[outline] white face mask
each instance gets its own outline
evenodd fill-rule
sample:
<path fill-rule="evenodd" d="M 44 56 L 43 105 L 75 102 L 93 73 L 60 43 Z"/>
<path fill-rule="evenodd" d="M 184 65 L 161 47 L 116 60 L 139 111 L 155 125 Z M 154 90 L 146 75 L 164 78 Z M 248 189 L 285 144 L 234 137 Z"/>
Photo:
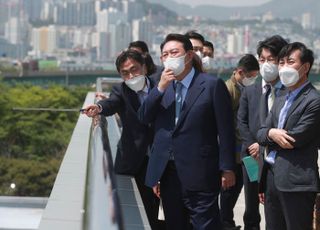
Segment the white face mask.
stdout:
<path fill-rule="evenodd" d="M 266 62 L 261 65 L 260 66 L 260 73 L 262 77 L 265 81 L 269 83 L 270 82 L 274 80 L 278 77 L 279 73 L 278 69 L 278 65 L 271 63 Z"/>
<path fill-rule="evenodd" d="M 207 56 L 203 58 L 202 59 L 202 63 L 204 70 L 208 71 L 209 70 L 213 69 L 213 61 L 214 59 L 208 56 Z"/>
<path fill-rule="evenodd" d="M 299 80 L 299 74 L 298 70 L 295 69 L 290 67 L 284 66 L 279 71 L 279 75 L 281 83 L 286 87 L 290 87 L 296 84 Z"/>
<path fill-rule="evenodd" d="M 134 77 L 125 81 L 125 84 L 132 90 L 136 92 L 137 92 L 143 89 L 145 85 L 146 77 L 144 75 L 140 75 L 135 77 Z"/>
<path fill-rule="evenodd" d="M 180 74 L 184 71 L 185 67 L 185 59 L 186 55 L 185 55 L 178 57 L 174 58 L 172 57 L 168 57 L 163 63 L 165 68 L 168 69 L 172 70 L 175 76 L 179 75 Z"/>
<path fill-rule="evenodd" d="M 198 51 L 195 52 L 197 56 L 201 59 L 203 58 L 203 53 L 202 52 L 198 50 Z"/>
<path fill-rule="evenodd" d="M 242 79 L 242 84 L 245 86 L 249 86 L 254 84 L 257 78 L 257 75 L 256 77 L 252 77 L 250 78 L 246 77 Z"/>

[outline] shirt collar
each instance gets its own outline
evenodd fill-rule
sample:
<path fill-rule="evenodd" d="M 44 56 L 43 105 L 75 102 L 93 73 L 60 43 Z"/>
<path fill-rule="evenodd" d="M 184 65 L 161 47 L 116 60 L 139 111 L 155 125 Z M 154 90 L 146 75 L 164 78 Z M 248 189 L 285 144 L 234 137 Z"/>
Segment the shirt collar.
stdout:
<path fill-rule="evenodd" d="M 182 85 L 188 89 L 191 83 L 195 73 L 195 70 L 192 66 L 192 69 L 190 71 L 183 80 L 179 81 L 183 84 Z"/>
<path fill-rule="evenodd" d="M 282 84 L 280 80 L 279 79 L 273 87 L 276 89 L 281 89 L 282 88 Z"/>
<path fill-rule="evenodd" d="M 296 89 L 292 91 L 289 91 L 288 95 L 288 99 L 292 99 L 293 100 L 299 93 L 309 82 L 310 81 L 306 81 L 305 83 Z"/>

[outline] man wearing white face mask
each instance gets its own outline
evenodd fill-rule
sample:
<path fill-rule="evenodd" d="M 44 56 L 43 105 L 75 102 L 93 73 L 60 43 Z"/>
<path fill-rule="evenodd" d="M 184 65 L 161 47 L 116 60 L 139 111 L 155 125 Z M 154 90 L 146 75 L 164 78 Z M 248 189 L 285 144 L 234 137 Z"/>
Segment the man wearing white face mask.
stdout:
<path fill-rule="evenodd" d="M 161 46 L 162 59 L 165 69 L 162 74 L 158 87 L 153 88 L 144 103 L 139 110 L 139 118 L 146 123 L 154 123 L 155 129 L 155 136 L 150 156 L 146 178 L 146 185 L 153 187 L 155 193 L 162 198 L 167 230 L 190 230 L 190 219 L 194 229 L 210 230 L 215 229 L 221 229 L 221 223 L 218 204 L 218 197 L 221 187 L 226 189 L 234 185 L 235 181 L 233 170 L 234 166 L 234 152 L 235 144 L 231 100 L 224 82 L 216 77 L 202 72 L 193 58 L 194 54 L 191 42 L 185 35 L 177 34 L 168 34 Z"/>
<path fill-rule="evenodd" d="M 265 149 L 258 145 L 256 134 L 260 127 L 262 122 L 264 122 L 272 106 L 272 101 L 277 97 L 285 94 L 285 89 L 279 81 L 277 65 L 278 63 L 278 55 L 280 51 L 287 43 L 282 37 L 276 35 L 259 42 L 257 47 L 257 51 L 261 68 L 263 68 L 260 72 L 266 84 L 262 85 L 260 81 L 252 85 L 244 88 L 241 95 L 238 113 L 238 127 L 242 141 L 241 159 L 250 156 L 259 162 L 259 171 L 261 175 Z M 244 224 L 244 230 L 260 230 L 260 223 L 261 219 L 259 211 L 259 184 L 262 188 L 264 183 L 259 183 L 256 181 L 250 181 L 247 171 L 244 165 L 242 166 L 245 202 L 245 210 L 243 218 Z"/>
<path fill-rule="evenodd" d="M 259 64 L 256 58 L 251 54 L 246 54 L 238 61 L 237 68 L 233 72 L 232 76 L 225 82 L 231 97 L 234 120 L 234 124 L 237 128 L 237 114 L 239 107 L 239 102 L 242 91 L 244 87 L 254 84 L 258 74 L 259 70 Z M 236 227 L 235 223 L 233 219 L 233 210 L 240 193 L 243 185 L 241 161 L 240 162 L 241 140 L 240 135 L 238 129 L 236 129 L 236 147 L 234 150 L 234 155 L 236 158 L 236 163 L 237 163 L 235 172 L 236 176 L 236 185 L 226 190 L 221 190 L 220 199 L 220 207 L 221 217 L 223 225 L 223 230 L 232 230 L 239 229 L 240 225 Z"/>
<path fill-rule="evenodd" d="M 202 61 L 203 69 L 208 72 L 209 71 L 213 69 L 214 52 L 214 48 L 213 44 L 209 41 L 205 41 L 203 44 L 203 56 Z"/>
<path fill-rule="evenodd" d="M 194 61 L 194 62 L 198 62 L 197 66 L 202 66 L 201 68 L 203 72 L 204 70 L 204 69 L 202 65 L 203 52 L 203 48 L 205 40 L 203 36 L 195 31 L 193 30 L 191 30 L 184 34 L 189 38 L 189 39 L 192 45 L 194 53 L 197 55 L 193 57 Z"/>
<path fill-rule="evenodd" d="M 200 34 L 193 30 L 189 31 L 185 34 L 190 40 L 192 44 L 193 48 L 193 50 L 197 55 L 200 59 L 201 60 L 203 56 L 203 46 L 205 41 L 204 37 Z"/>
<path fill-rule="evenodd" d="M 312 225 L 314 205 L 316 194 L 319 190 L 319 177 L 317 161 L 318 157 L 318 143 L 320 132 L 320 96 L 318 92 L 308 79 L 308 75 L 314 61 L 313 52 L 300 42 L 295 42 L 289 44 L 282 49 L 279 55 L 279 73 L 282 84 L 290 91 L 284 96 L 277 98 L 269 114 L 265 123 L 260 129 L 257 136 L 259 144 L 269 147 L 265 163 L 266 167 L 266 175 L 263 179 L 265 184 L 265 200 L 266 228 L 271 230 L 276 229 L 305 230 L 312 229 Z"/>
<path fill-rule="evenodd" d="M 124 82 L 116 85 L 113 87 L 109 98 L 101 100 L 95 104 L 86 106 L 83 113 L 90 117 L 93 117 L 99 114 L 106 116 L 110 116 L 116 113 L 120 116 L 122 127 L 121 137 L 119 141 L 115 163 L 115 173 L 134 176 L 138 188 L 152 229 L 160 229 L 159 221 L 157 219 L 157 213 L 159 205 L 159 199 L 154 195 L 152 190 L 144 185 L 146 169 L 149 158 L 147 154 L 153 138 L 153 126 L 142 124 L 138 119 L 137 112 L 139 107 L 155 84 L 154 80 L 146 76 L 147 70 L 144 57 L 138 52 L 134 50 L 128 50 L 123 52 L 117 57 L 116 64 L 117 69 Z"/>

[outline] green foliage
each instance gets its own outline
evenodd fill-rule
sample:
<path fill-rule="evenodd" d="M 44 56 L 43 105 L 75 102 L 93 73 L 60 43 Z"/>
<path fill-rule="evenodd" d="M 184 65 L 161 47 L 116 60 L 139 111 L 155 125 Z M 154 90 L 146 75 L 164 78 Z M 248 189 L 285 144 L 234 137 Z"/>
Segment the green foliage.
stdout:
<path fill-rule="evenodd" d="M 32 86 L 21 85 L 11 88 L 5 88 L 3 95 L 0 100 L 0 155 L 11 157 L 21 157 L 27 159 L 41 159 L 45 157 L 61 157 L 68 142 L 74 126 L 78 118 L 79 114 L 77 111 L 73 112 L 45 111 L 29 111 L 21 110 L 18 108 L 30 108 L 75 109 L 80 108 L 84 100 L 86 94 L 86 90 L 81 90 L 81 93 L 75 93 L 75 90 L 68 90 L 60 86 L 52 86 L 47 89 L 44 89 L 38 86 Z"/>
<path fill-rule="evenodd" d="M 10 191 L 8 186 L 14 181 L 17 185 L 14 195 L 42 196 L 48 195 L 51 189 L 59 164 L 65 152 L 77 120 L 79 116 L 78 110 L 83 104 L 88 88 L 83 87 L 67 88 L 60 86 L 53 85 L 45 89 L 38 86 L 24 85 L 17 85 L 12 88 L 0 81 L 0 183 L 0 194 L 5 195 Z M 75 109 L 75 112 L 45 111 L 27 111 L 22 109 L 24 108 L 41 108 L 64 109 Z"/>
<path fill-rule="evenodd" d="M 60 164 L 60 160 L 52 159 L 45 162 L 41 162 L 33 160 L 11 159 L 3 157 L 0 157 L 0 194 L 3 195 L 30 196 L 49 196 L 52 189 L 56 174 L 58 170 Z M 9 186 L 14 183 L 16 187 L 14 189 Z"/>

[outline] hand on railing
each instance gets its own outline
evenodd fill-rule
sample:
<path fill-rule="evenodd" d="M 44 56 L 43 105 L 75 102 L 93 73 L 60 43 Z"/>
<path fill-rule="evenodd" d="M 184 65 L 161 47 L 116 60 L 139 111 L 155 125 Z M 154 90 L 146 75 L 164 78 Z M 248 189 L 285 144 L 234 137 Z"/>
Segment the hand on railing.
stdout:
<path fill-rule="evenodd" d="M 102 99 L 107 99 L 108 97 L 105 93 L 101 92 L 97 92 L 95 93 L 96 101 L 104 100 Z"/>
<path fill-rule="evenodd" d="M 95 127 L 99 122 L 99 114 L 102 110 L 102 107 L 100 105 L 94 104 L 92 104 L 85 107 L 86 108 L 81 109 L 81 113 L 84 114 L 85 114 L 89 117 L 93 118 L 93 123 Z"/>

